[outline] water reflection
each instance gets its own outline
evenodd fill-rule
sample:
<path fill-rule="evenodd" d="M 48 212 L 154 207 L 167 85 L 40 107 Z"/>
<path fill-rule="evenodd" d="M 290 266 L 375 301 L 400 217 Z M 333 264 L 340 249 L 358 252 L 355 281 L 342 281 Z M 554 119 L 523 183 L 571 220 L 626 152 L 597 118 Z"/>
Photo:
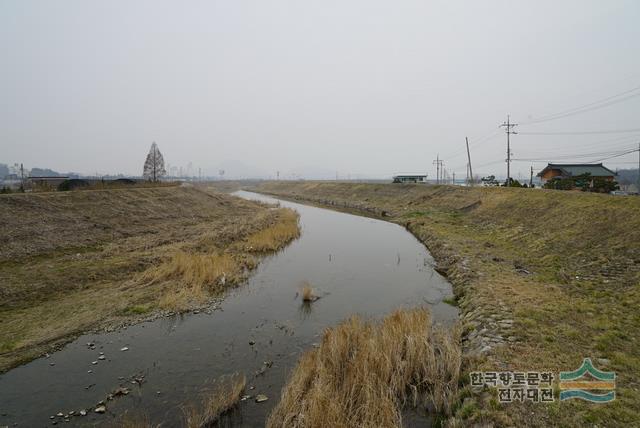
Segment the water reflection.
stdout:
<path fill-rule="evenodd" d="M 300 305 L 298 313 L 300 314 L 300 318 L 301 320 L 305 320 L 310 317 L 311 314 L 313 310 L 312 307 L 312 302 L 303 300 Z"/>

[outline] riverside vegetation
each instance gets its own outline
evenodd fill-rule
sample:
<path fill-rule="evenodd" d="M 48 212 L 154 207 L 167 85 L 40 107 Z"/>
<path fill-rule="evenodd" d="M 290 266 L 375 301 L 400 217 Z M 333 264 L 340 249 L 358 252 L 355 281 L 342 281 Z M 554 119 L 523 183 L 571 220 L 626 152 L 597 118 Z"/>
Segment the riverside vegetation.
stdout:
<path fill-rule="evenodd" d="M 367 322 L 356 316 L 333 328 L 327 329 L 318 348 L 308 352 L 301 357 L 282 393 L 281 400 L 272 412 L 267 423 L 269 428 L 284 427 L 401 427 L 401 410 L 406 406 L 431 405 L 437 413 L 450 414 L 452 401 L 457 392 L 461 356 L 456 329 L 452 332 L 432 327 L 429 312 L 425 309 L 397 310 L 380 322 Z"/>
<path fill-rule="evenodd" d="M 456 296 L 455 302 L 461 309 L 463 357 L 459 388 L 447 424 L 451 426 L 634 426 L 640 424 L 640 312 L 640 198 L 530 189 L 316 182 L 266 182 L 249 189 L 294 200 L 382 217 L 405 226 L 428 247 L 438 263 L 438 267 L 452 282 Z M 344 384 L 336 383 L 334 376 L 357 374 L 351 346 L 361 340 L 361 334 L 380 337 L 375 327 L 353 320 L 325 334 L 321 350 L 312 351 L 301 359 L 282 395 L 282 400 L 270 418 L 270 426 L 315 426 L 321 412 L 339 425 L 357 421 L 366 426 L 368 422 L 362 412 L 371 411 L 394 426 L 398 409 L 388 403 L 405 399 L 403 386 L 391 383 L 393 394 L 387 397 L 384 415 L 377 414 L 380 402 L 367 404 L 368 397 L 350 398 Z M 469 385 L 468 371 L 568 371 L 579 367 L 584 357 L 591 357 L 601 370 L 616 372 L 616 400 L 602 406 L 575 400 L 559 402 L 549 404 L 520 403 L 499 404 L 496 390 L 473 390 Z"/>
<path fill-rule="evenodd" d="M 0 372 L 55 349 L 77 334 L 96 328 L 113 328 L 142 318 L 208 306 L 225 288 L 242 283 L 262 255 L 278 250 L 299 235 L 298 216 L 293 210 L 281 209 L 219 193 L 205 187 L 160 187 L 5 195 L 0 196 L 0 294 Z"/>

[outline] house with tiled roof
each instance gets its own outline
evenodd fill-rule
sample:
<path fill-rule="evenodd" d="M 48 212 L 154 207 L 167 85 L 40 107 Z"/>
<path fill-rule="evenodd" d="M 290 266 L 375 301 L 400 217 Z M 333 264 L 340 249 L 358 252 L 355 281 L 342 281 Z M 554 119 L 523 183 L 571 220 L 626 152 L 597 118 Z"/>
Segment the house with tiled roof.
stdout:
<path fill-rule="evenodd" d="M 591 177 L 596 177 L 604 179 L 608 181 L 615 181 L 616 173 L 605 167 L 602 163 L 594 164 L 557 164 L 549 163 L 544 169 L 537 174 L 544 182 L 554 179 L 563 179 L 574 178 L 588 173 Z"/>

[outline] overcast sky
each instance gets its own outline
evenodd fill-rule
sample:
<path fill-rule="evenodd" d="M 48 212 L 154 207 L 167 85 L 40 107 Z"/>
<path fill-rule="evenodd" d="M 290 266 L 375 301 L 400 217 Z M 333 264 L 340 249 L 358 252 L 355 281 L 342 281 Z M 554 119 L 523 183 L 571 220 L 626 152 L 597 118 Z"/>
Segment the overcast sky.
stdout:
<path fill-rule="evenodd" d="M 188 162 L 210 175 L 225 167 L 228 176 L 298 174 L 304 177 L 358 176 L 383 177 L 399 172 L 427 172 L 435 178 L 434 160 L 439 153 L 449 171 L 465 176 L 464 136 L 470 138 L 474 173 L 505 175 L 506 139 L 497 126 L 510 114 L 521 134 L 512 136 L 512 149 L 515 159 L 542 159 L 511 164 L 516 175 L 528 176 L 528 171 L 562 155 L 565 162 L 597 160 L 640 143 L 640 96 L 624 98 L 639 93 L 640 73 L 640 2 L 634 0 L 516 1 L 237 0 L 217 1 L 55 1 L 3 0 L 0 6 L 0 163 L 24 162 L 26 167 L 47 167 L 62 171 L 139 174 L 151 142 L 156 141 L 169 164 L 186 167 Z M 622 94 L 610 106 L 530 125 L 523 123 Z M 575 135 L 528 135 L 524 132 L 588 132 L 632 129 L 636 132 Z M 637 153 L 604 161 L 610 167 L 634 167 Z M 591 158 L 570 156 L 594 152 Z"/>

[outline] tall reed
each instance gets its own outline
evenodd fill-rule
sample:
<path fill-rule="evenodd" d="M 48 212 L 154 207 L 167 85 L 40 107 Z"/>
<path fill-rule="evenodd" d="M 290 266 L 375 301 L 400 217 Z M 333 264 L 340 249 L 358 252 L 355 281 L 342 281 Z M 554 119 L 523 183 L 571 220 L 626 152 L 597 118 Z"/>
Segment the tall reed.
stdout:
<path fill-rule="evenodd" d="M 430 314 L 425 308 L 397 310 L 380 322 L 367 322 L 355 316 L 334 327 L 326 330 L 319 347 L 304 354 L 300 359 L 282 392 L 280 401 L 269 416 L 267 427 L 381 427 L 400 427 L 402 406 L 425 406 L 430 403 L 437 412 L 450 415 L 452 403 L 457 392 L 461 361 L 458 329 L 447 330 L 432 326 Z"/>

